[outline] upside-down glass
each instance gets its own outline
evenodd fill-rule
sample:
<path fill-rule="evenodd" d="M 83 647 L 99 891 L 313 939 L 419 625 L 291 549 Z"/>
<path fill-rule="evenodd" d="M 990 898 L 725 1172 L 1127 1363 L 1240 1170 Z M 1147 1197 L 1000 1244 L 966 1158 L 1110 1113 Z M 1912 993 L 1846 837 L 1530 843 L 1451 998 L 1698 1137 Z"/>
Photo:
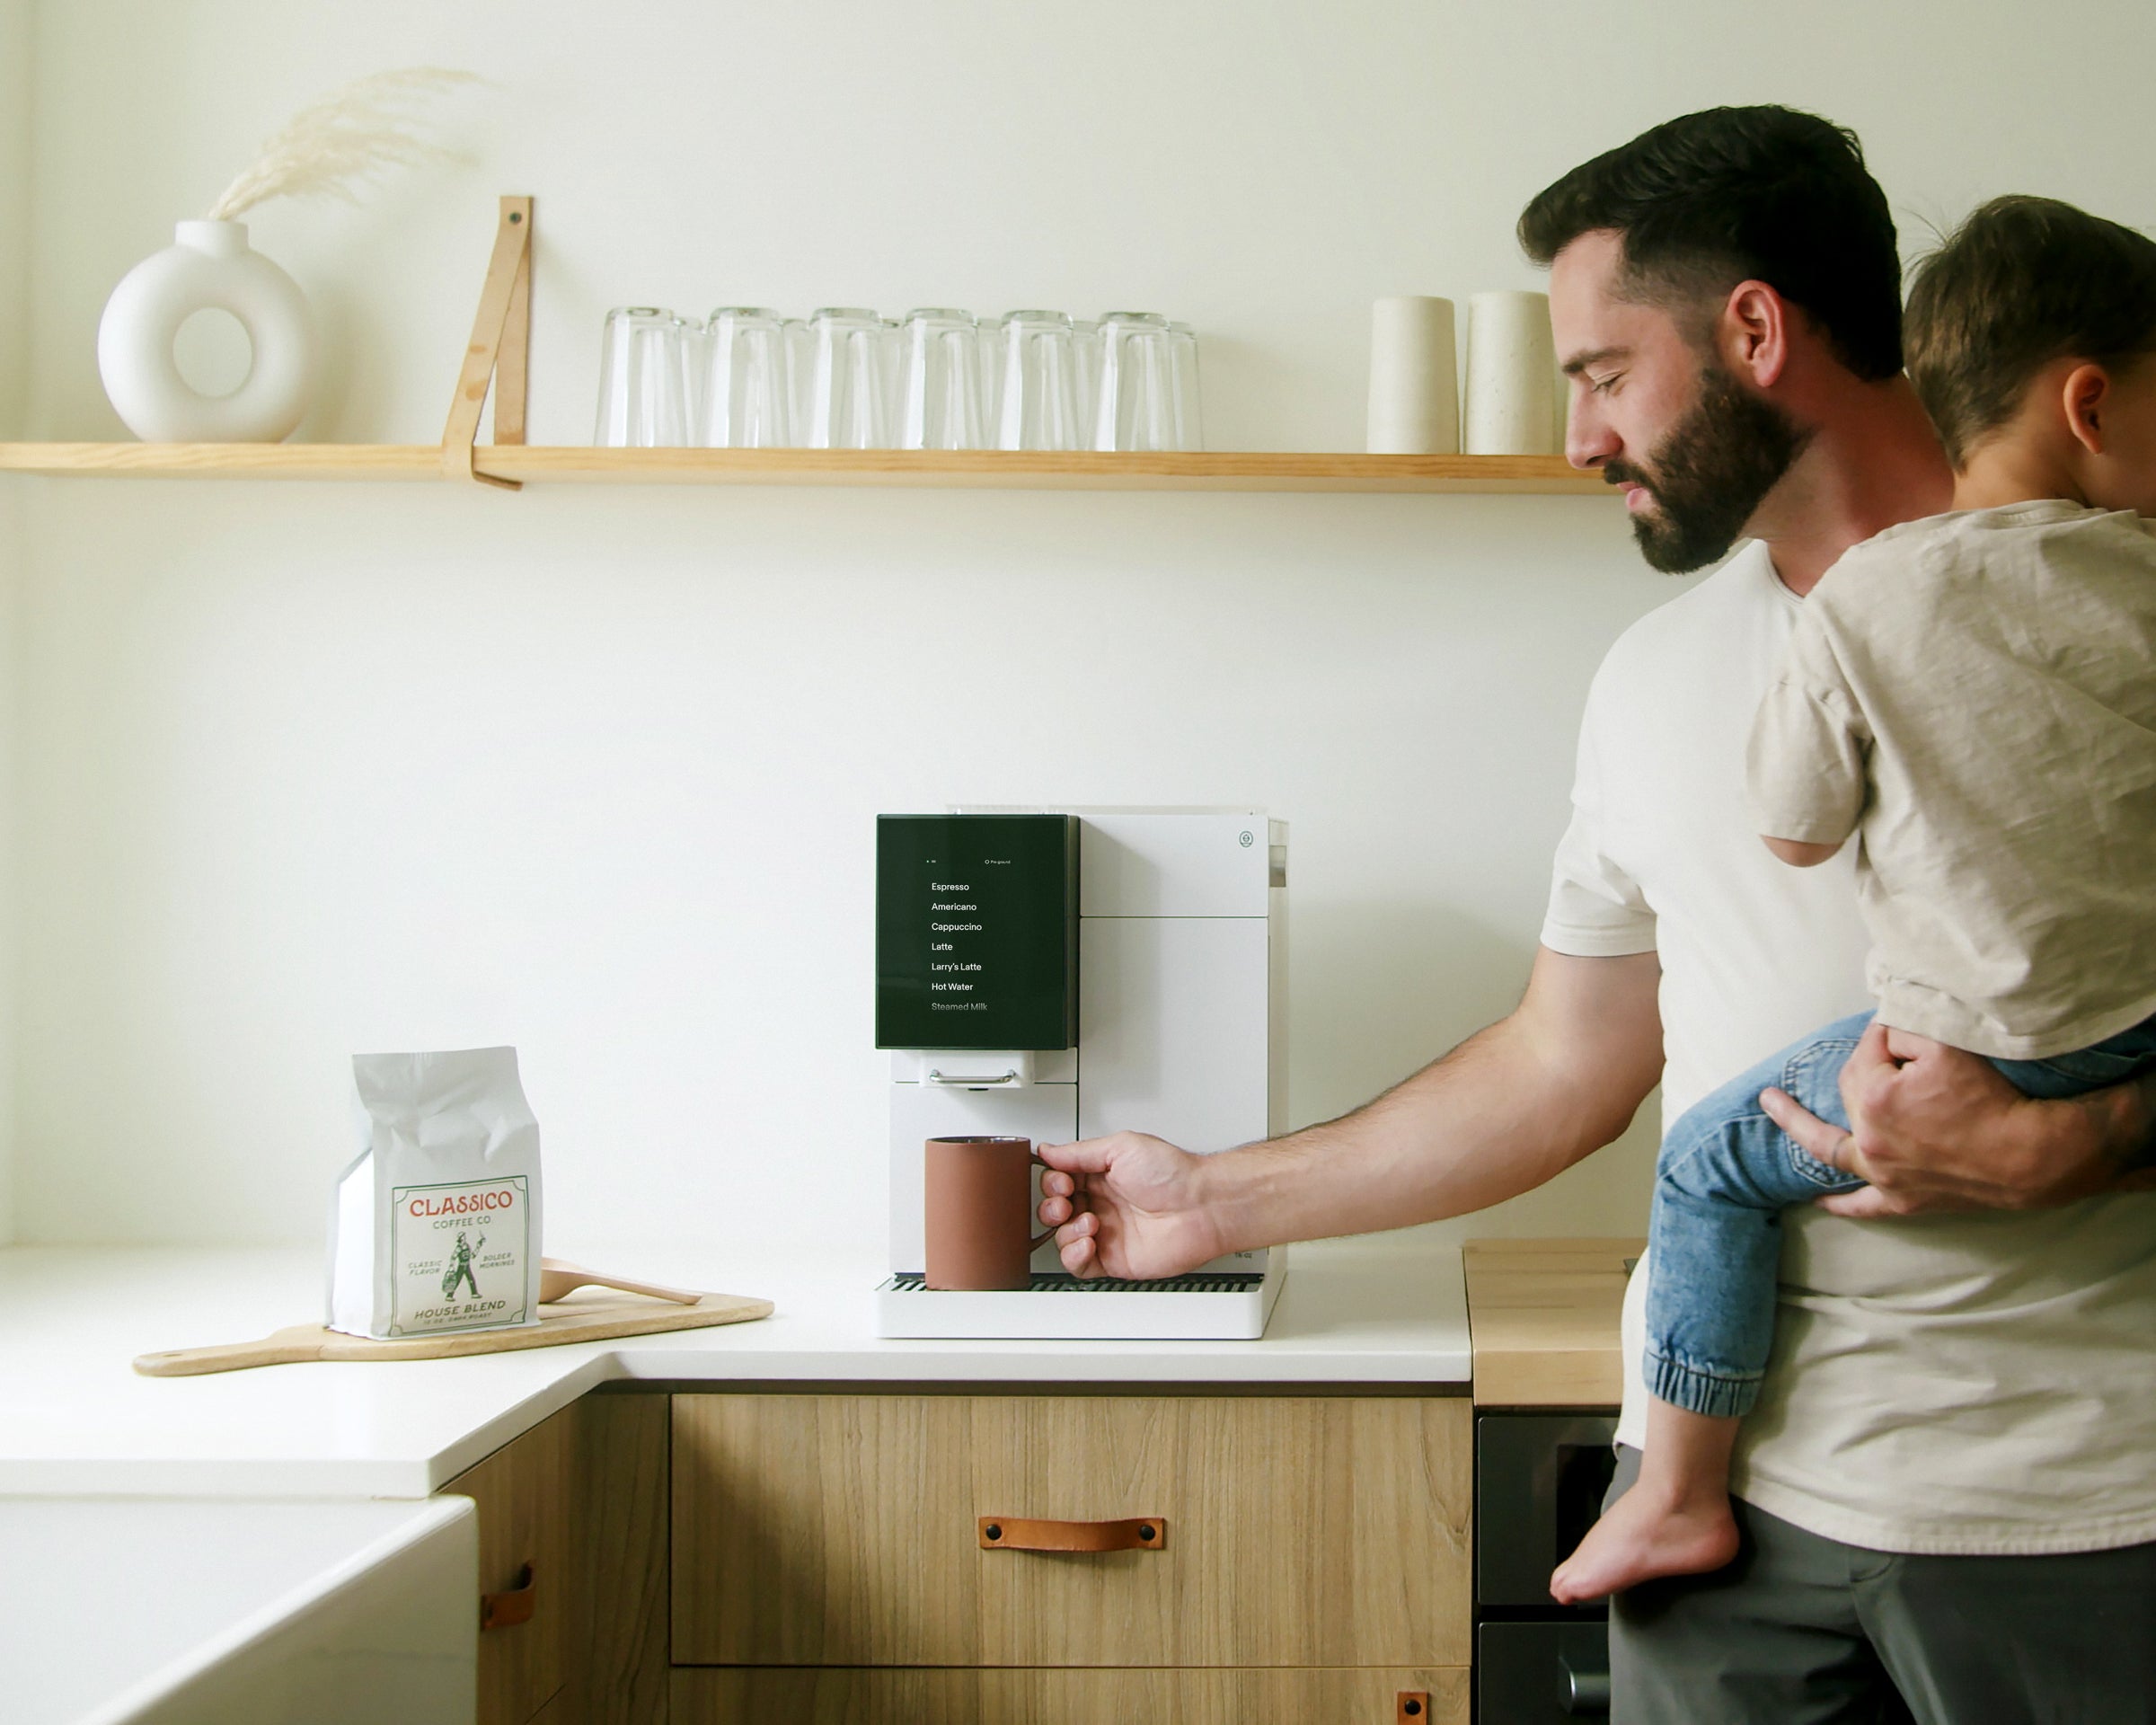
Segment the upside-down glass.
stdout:
<path fill-rule="evenodd" d="M 713 311 L 704 328 L 694 441 L 706 447 L 782 447 L 793 442 L 791 377 L 785 320 L 776 312 L 762 307 L 723 307 Z"/>
<path fill-rule="evenodd" d="M 910 313 L 903 324 L 899 394 L 899 447 L 910 449 L 976 449 L 985 447 L 980 337 L 976 318 L 962 310 L 923 308 Z"/>
<path fill-rule="evenodd" d="M 617 307 L 605 318 L 595 444 L 603 447 L 675 447 L 688 441 L 690 392 L 688 325 L 670 311 L 654 307 Z"/>
<path fill-rule="evenodd" d="M 829 307 L 818 310 L 810 320 L 812 363 L 808 445 L 821 448 L 868 448 L 889 447 L 886 366 L 888 344 L 885 323 L 873 312 L 861 308 Z"/>
<path fill-rule="evenodd" d="M 1100 372 L 1092 424 L 1091 447 L 1103 451 L 1161 451 L 1178 447 L 1174 391 L 1174 367 L 1167 319 L 1151 313 L 1110 313 L 1101 322 Z"/>
<path fill-rule="evenodd" d="M 815 338 L 807 319 L 787 318 L 783 323 L 789 385 L 788 399 L 791 443 L 796 447 L 807 447 L 812 417 Z"/>
<path fill-rule="evenodd" d="M 1204 444 L 1197 339 L 1190 325 L 1171 322 L 1169 325 L 1172 357 L 1177 447 L 1187 450 L 1202 450 Z"/>
<path fill-rule="evenodd" d="M 994 447 L 998 438 L 1004 333 L 1003 319 L 997 316 L 980 316 L 977 321 L 982 384 L 982 407 L 985 447 Z"/>
<path fill-rule="evenodd" d="M 997 447 L 1010 450 L 1071 450 L 1084 447 L 1075 341 L 1071 319 L 1060 312 L 1022 311 L 1011 313 L 1003 323 L 1003 350 Z"/>
<path fill-rule="evenodd" d="M 1081 447 L 1090 447 L 1100 383 L 1101 350 L 1101 326 L 1099 321 L 1078 319 L 1073 324 L 1077 376 Z"/>

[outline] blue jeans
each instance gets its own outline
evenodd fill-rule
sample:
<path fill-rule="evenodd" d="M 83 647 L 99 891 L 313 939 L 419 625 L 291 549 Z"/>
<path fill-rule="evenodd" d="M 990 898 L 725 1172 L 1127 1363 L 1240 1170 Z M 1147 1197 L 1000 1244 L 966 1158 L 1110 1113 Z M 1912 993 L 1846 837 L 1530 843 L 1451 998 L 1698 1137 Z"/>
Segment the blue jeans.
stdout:
<path fill-rule="evenodd" d="M 1764 1061 L 1696 1104 L 1670 1129 L 1660 1152 L 1651 1220 L 1645 1376 L 1651 1394 L 1674 1406 L 1717 1417 L 1742 1416 L 1756 1402 L 1772 1339 L 1783 1209 L 1864 1184 L 1805 1152 L 1764 1114 L 1757 1101 L 1762 1089 L 1780 1086 L 1816 1116 L 1847 1129 L 1838 1076 L 1871 1019 L 1868 1013 L 1843 1020 Z M 1993 1060 L 1992 1064 L 2025 1095 L 2054 1100 L 2108 1087 L 2156 1065 L 2156 1016 L 2091 1048 L 2037 1061 Z"/>

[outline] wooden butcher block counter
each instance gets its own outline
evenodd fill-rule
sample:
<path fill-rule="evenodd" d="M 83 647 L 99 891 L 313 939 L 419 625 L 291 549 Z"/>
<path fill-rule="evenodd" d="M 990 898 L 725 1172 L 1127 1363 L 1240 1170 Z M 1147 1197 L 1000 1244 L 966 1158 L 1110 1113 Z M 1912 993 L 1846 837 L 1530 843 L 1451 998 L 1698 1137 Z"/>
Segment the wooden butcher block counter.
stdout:
<path fill-rule="evenodd" d="M 1621 1399 L 1620 1314 L 1630 1267 L 1645 1248 L 1643 1238 L 1630 1237 L 1469 1241 L 1463 1248 L 1474 1402 L 1482 1407 L 1613 1407 Z"/>

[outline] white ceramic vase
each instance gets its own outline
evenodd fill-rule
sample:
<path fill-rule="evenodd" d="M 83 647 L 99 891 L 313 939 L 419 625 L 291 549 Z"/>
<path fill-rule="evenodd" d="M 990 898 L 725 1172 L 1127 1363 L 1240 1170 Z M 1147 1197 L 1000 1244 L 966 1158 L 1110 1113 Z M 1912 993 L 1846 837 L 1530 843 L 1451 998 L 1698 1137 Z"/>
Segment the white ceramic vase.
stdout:
<path fill-rule="evenodd" d="M 157 442 L 279 441 L 291 434 L 305 411 L 314 368 L 312 318 L 301 288 L 283 270 L 249 247 L 245 224 L 229 219 L 179 222 L 174 244 L 141 261 L 115 288 L 100 323 L 98 343 L 99 368 L 107 394 L 124 422 L 142 440 Z M 186 382 L 174 359 L 174 344 L 180 327 L 204 308 L 225 311 L 244 327 L 252 352 L 248 375 L 234 391 L 223 396 L 204 395 Z"/>

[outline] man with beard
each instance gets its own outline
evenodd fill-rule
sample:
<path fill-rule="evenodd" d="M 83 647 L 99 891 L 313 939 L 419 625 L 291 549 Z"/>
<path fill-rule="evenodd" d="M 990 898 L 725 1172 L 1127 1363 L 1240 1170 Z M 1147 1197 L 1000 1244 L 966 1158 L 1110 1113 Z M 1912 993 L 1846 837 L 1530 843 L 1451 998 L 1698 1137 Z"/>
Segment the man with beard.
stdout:
<path fill-rule="evenodd" d="M 1552 323 L 1573 394 L 1568 453 L 1621 488 L 1641 551 L 1657 569 L 1721 568 L 1622 636 L 1595 678 L 1583 723 L 1573 809 L 1527 993 L 1515 1013 L 1352 1115 L 1265 1144 L 1201 1158 L 1135 1132 L 1051 1149 L 1041 1214 L 1078 1275 L 1166 1276 L 1240 1247 L 1389 1228 L 1473 1211 L 1534 1187 L 1618 1136 L 1658 1080 L 1667 1119 L 1779 1047 L 1869 1004 L 1850 857 L 1809 871 L 1783 868 L 1755 838 L 1742 801 L 1743 741 L 1804 596 L 1851 544 L 1947 505 L 1949 468 L 1900 367 L 1898 259 L 1891 215 L 1851 135 L 1811 115 L 1757 107 L 1687 115 L 1583 165 L 1535 198 L 1519 225 L 1528 253 L 1551 268 Z M 1612 1659 L 1620 1721 L 2113 1720 L 2149 1716 L 2156 1668 L 2156 1451 L 2134 1440 L 2156 1420 L 2156 1197 L 2112 1190 L 2151 1137 L 2156 1084 L 2051 1103 L 2025 1100 L 1980 1059 L 1940 1046 L 1898 1061 L 1869 1039 L 1842 1077 L 1853 1136 L 1768 1092 L 1769 1111 L 1803 1149 L 1872 1183 L 1789 1220 L 1775 1358 L 1732 1474 L 1743 1541 L 1727 1570 L 1643 1586 L 1614 1602 Z M 1644 1409 L 1639 1275 L 1626 1310 L 1624 1443 L 1637 1448 Z"/>

